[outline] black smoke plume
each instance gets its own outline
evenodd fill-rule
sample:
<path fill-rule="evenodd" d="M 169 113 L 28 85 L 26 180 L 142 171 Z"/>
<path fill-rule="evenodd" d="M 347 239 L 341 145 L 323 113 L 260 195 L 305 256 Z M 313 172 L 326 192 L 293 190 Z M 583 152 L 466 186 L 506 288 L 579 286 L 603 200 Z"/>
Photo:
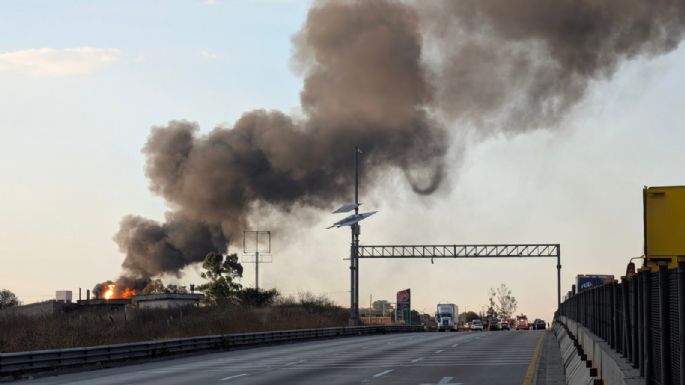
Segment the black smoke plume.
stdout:
<path fill-rule="evenodd" d="M 154 127 L 145 146 L 146 172 L 153 192 L 162 196 L 173 210 L 164 224 L 133 216 L 125 217 L 115 239 L 126 256 L 123 266 L 128 275 L 147 277 L 168 273 L 175 274 L 186 265 L 201 261 L 207 251 L 225 252 L 229 239 L 246 227 L 255 208 L 266 206 L 285 212 L 298 204 L 330 209 L 331 202 L 347 201 L 351 190 L 351 164 L 354 145 L 364 149 L 365 183 L 371 183 L 390 169 L 404 170 L 414 191 L 429 195 L 440 186 L 446 169 L 445 158 L 449 136 L 448 126 L 466 130 L 518 132 L 554 126 L 582 99 L 591 81 L 610 78 L 622 61 L 640 55 L 662 54 L 675 48 L 683 36 L 684 1 L 602 0 L 479 0 L 398 2 L 400 1 L 318 1 L 310 11 L 302 29 L 294 38 L 295 60 L 305 80 L 300 100 L 304 117 L 297 119 L 276 111 L 255 110 L 244 114 L 232 127 L 219 127 L 203 135 L 195 123 L 174 120 L 165 126 Z"/>
<path fill-rule="evenodd" d="M 482 130 L 519 132 L 532 129 L 554 126 L 582 99 L 592 81 L 610 79 L 622 62 L 632 58 L 666 53 L 676 48 L 682 39 L 685 26 L 685 0 L 557 0 L 553 1 L 537 0 L 459 0 L 418 2 L 427 39 L 439 53 L 434 59 L 438 90 L 436 94 L 437 105 L 444 115 L 455 121 L 472 123 Z"/>

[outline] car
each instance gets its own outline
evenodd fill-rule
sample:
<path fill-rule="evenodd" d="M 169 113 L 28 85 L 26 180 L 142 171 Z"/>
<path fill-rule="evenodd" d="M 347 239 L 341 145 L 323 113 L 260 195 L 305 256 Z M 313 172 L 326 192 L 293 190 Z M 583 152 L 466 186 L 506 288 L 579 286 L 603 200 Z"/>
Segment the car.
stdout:
<path fill-rule="evenodd" d="M 516 330 L 528 330 L 529 328 L 529 326 L 527 318 L 522 317 L 518 317 L 520 318 L 517 318 L 516 326 Z"/>
<path fill-rule="evenodd" d="M 499 320 L 496 318 L 492 318 L 488 320 L 488 330 L 495 331 L 500 330 L 499 327 Z"/>
<path fill-rule="evenodd" d="M 545 330 L 546 328 L 546 323 L 545 321 L 540 319 L 536 319 L 534 322 L 533 327 L 535 330 Z"/>
<path fill-rule="evenodd" d="M 500 329 L 503 330 L 510 330 L 509 320 L 504 320 L 500 322 Z"/>
<path fill-rule="evenodd" d="M 479 319 L 474 319 L 471 323 L 470 325 L 470 329 L 473 331 L 483 331 L 483 325 L 481 320 Z"/>

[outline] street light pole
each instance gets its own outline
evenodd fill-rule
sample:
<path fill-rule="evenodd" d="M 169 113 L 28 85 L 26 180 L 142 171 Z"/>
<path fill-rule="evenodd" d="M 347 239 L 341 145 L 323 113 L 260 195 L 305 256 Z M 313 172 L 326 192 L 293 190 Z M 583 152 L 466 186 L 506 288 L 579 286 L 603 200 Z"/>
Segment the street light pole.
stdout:
<path fill-rule="evenodd" d="M 360 230 L 359 223 L 356 223 L 351 226 L 351 253 L 350 257 L 351 283 L 351 297 L 350 320 L 350 325 L 355 326 L 359 325 L 359 279 L 358 250 Z M 357 216 L 359 213 L 359 156 L 360 151 L 358 146 L 355 146 L 354 155 L 355 190 L 355 198 L 354 203 L 356 206 L 354 210 Z"/>

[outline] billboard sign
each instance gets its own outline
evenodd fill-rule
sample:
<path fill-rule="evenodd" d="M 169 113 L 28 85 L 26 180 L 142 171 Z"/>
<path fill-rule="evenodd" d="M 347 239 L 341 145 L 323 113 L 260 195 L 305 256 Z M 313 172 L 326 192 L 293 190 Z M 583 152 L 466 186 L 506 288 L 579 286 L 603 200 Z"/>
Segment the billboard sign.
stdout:
<path fill-rule="evenodd" d="M 608 283 L 613 282 L 615 276 L 611 275 L 578 275 L 576 278 L 576 286 L 578 293 L 588 289 Z"/>
<path fill-rule="evenodd" d="M 404 324 L 411 325 L 411 294 L 410 289 L 405 289 L 397 292 L 397 321 L 399 322 L 400 320 L 404 322 Z"/>

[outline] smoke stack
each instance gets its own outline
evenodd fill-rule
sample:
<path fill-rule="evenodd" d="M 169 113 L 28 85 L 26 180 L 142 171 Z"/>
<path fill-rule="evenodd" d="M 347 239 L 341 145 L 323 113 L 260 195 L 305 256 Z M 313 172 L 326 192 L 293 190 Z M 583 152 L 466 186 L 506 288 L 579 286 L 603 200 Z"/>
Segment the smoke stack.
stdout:
<path fill-rule="evenodd" d="M 79 286 L 79 301 L 83 300 L 82 299 L 82 290 Z"/>
<path fill-rule="evenodd" d="M 88 288 L 86 291 L 86 298 L 89 302 L 90 298 L 90 291 Z"/>

